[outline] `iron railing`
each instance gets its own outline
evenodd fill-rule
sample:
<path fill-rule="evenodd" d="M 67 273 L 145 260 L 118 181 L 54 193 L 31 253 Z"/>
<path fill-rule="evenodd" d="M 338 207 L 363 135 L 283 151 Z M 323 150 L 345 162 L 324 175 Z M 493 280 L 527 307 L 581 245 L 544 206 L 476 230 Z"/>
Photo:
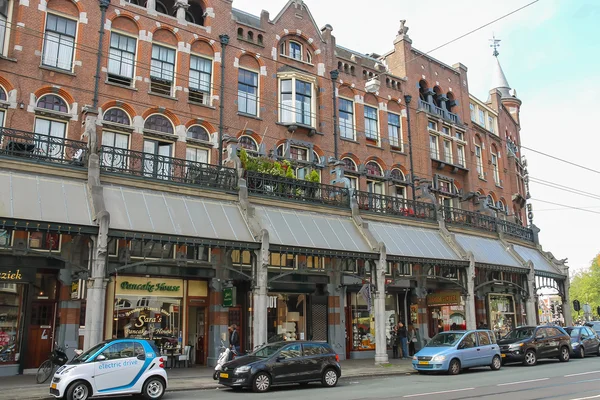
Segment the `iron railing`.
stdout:
<path fill-rule="evenodd" d="M 0 155 L 40 161 L 46 161 L 63 164 L 67 164 L 84 167 L 87 148 L 86 142 L 68 139 L 24 131 L 1 127 L 0 130 Z"/>
<path fill-rule="evenodd" d="M 489 216 L 476 212 L 470 211 L 444 206 L 442 209 L 444 219 L 446 223 L 471 227 L 491 232 L 496 232 L 496 226 L 497 220 L 495 217 Z"/>
<path fill-rule="evenodd" d="M 497 221 L 501 231 L 505 234 L 515 238 L 533 242 L 534 240 L 533 234 L 533 230 L 529 228 L 521 226 L 521 225 L 502 220 Z"/>
<path fill-rule="evenodd" d="M 432 220 L 436 222 L 436 207 L 434 204 L 421 202 L 417 201 L 379 194 L 362 191 L 354 191 L 353 196 L 357 201 L 359 209 L 365 211 L 404 217 Z"/>
<path fill-rule="evenodd" d="M 247 185 L 249 193 L 269 197 L 273 197 L 340 207 L 349 207 L 349 192 L 347 188 L 319 183 L 311 182 L 304 180 L 284 177 L 261 173 L 254 171 L 246 171 L 246 175 Z"/>
<path fill-rule="evenodd" d="M 116 173 L 167 181 L 213 188 L 229 191 L 237 191 L 237 173 L 235 169 L 177 158 L 107 146 L 101 146 L 100 163 L 102 171 Z"/>

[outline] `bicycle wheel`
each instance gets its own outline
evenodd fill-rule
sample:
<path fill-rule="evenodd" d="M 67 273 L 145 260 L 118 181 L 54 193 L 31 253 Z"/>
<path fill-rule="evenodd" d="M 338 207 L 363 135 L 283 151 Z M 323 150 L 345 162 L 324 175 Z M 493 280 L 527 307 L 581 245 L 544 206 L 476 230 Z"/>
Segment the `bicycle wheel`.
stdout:
<path fill-rule="evenodd" d="M 51 361 L 47 360 L 42 363 L 38 369 L 36 376 L 36 380 L 38 384 L 41 384 L 47 381 L 50 376 L 52 375 L 53 369 L 53 365 Z"/>

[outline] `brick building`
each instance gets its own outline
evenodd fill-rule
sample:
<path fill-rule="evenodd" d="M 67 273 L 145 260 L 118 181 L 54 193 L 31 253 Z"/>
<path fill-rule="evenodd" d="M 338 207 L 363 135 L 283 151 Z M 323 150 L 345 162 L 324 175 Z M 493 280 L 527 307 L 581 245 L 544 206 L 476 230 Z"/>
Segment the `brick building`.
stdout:
<path fill-rule="evenodd" d="M 5 189 L 0 200 L 0 269 L 9 277 L 0 289 L 0 375 L 37 367 L 50 349 L 53 341 L 86 348 L 104 338 L 131 336 L 154 338 L 161 346 L 190 347 L 195 364 L 213 363 L 218 342 L 231 323 L 240 327 L 244 350 L 277 338 L 328 340 L 342 357 L 386 359 L 391 326 L 401 320 L 419 328 L 419 341 L 436 333 L 439 322 L 445 328 L 486 324 L 500 333 L 521 322 L 535 323 L 536 289 L 553 286 L 567 303 L 567 268 L 539 246 L 536 227 L 526 225 L 526 167 L 520 153 L 519 101 L 497 62 L 495 78 L 488 100 L 482 101 L 469 92 L 466 66 L 445 64 L 413 48 L 403 22 L 388 54 L 363 54 L 337 45 L 330 25 L 318 28 L 305 2 L 290 0 L 274 18 L 264 10 L 259 17 L 234 8 L 231 0 L 128 1 L 8 0 L 0 5 L 0 106 L 0 178 Z"/>

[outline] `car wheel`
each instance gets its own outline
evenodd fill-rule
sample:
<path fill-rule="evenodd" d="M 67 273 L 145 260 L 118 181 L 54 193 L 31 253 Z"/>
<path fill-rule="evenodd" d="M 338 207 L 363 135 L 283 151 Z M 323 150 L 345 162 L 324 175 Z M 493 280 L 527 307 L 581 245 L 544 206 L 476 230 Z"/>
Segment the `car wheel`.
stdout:
<path fill-rule="evenodd" d="M 324 371 L 322 379 L 322 385 L 326 387 L 333 387 L 337 385 L 338 379 L 338 374 L 336 370 L 332 368 L 329 368 Z"/>
<path fill-rule="evenodd" d="M 90 386 L 84 381 L 77 381 L 70 385 L 66 393 L 65 398 L 67 400 L 87 400 L 92 395 Z"/>
<path fill-rule="evenodd" d="M 578 353 L 579 358 L 582 358 L 582 360 L 585 356 L 585 351 L 583 347 L 584 346 L 580 346 L 579 351 L 579 355 Z"/>
<path fill-rule="evenodd" d="M 152 400 L 157 400 L 163 397 L 165 390 L 165 385 L 163 380 L 159 377 L 151 377 L 144 383 L 142 395 L 147 399 Z"/>
<path fill-rule="evenodd" d="M 570 352 L 568 347 L 567 346 L 563 346 L 562 348 L 561 346 L 559 360 L 562 362 L 568 362 L 570 358 Z"/>
<path fill-rule="evenodd" d="M 532 366 L 536 365 L 537 361 L 537 356 L 534 350 L 528 350 L 525 355 L 525 357 L 523 363 L 526 366 Z"/>
<path fill-rule="evenodd" d="M 497 355 L 493 357 L 492 363 L 489 367 L 493 370 L 498 370 L 500 369 L 502 365 L 502 361 L 500 357 Z"/>
<path fill-rule="evenodd" d="M 254 392 L 260 393 L 268 391 L 271 385 L 271 379 L 269 375 L 267 373 L 263 372 L 259 372 L 254 378 L 252 388 Z"/>
<path fill-rule="evenodd" d="M 454 359 L 450 362 L 448 370 L 448 374 L 452 375 L 456 375 L 459 374 L 461 369 L 460 362 L 458 359 Z"/>
<path fill-rule="evenodd" d="M 216 380 L 220 379 L 219 378 L 219 371 L 215 371 L 213 375 L 213 379 Z"/>
<path fill-rule="evenodd" d="M 599 344 L 597 352 L 597 356 L 600 356 L 600 346 Z"/>

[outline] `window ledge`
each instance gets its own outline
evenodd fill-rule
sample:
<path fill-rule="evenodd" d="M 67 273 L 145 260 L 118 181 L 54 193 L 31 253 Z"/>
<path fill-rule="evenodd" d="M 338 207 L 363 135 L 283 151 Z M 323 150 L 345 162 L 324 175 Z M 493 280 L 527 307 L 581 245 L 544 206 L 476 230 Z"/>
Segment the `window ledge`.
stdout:
<path fill-rule="evenodd" d="M 482 181 L 487 182 L 487 179 L 484 178 L 480 176 L 478 176 L 478 179 Z"/>
<path fill-rule="evenodd" d="M 214 147 L 213 143 L 198 139 L 190 138 L 186 138 L 186 142 L 197 145 L 198 145 L 206 147 Z"/>
<path fill-rule="evenodd" d="M 206 104 L 203 103 L 190 100 L 188 100 L 188 104 L 189 102 L 190 104 L 206 108 L 214 110 L 216 110 L 216 107 Z"/>
<path fill-rule="evenodd" d="M 284 54 L 279 53 L 281 57 L 286 59 L 295 61 L 309 66 L 313 66 L 314 68 L 314 64 L 310 63 L 306 61 L 297 59 Z"/>
<path fill-rule="evenodd" d="M 162 94 L 150 91 L 148 91 L 149 96 L 150 95 L 159 97 L 176 101 L 178 101 L 177 97 Z"/>
<path fill-rule="evenodd" d="M 291 122 L 276 122 L 277 125 L 284 126 L 287 128 L 291 126 L 295 126 L 299 129 L 302 129 L 310 131 L 314 130 L 314 134 L 320 135 L 324 136 L 324 133 L 318 131 L 315 127 L 308 125 L 299 123 Z"/>
<path fill-rule="evenodd" d="M 360 142 L 356 140 L 343 137 L 338 138 L 343 141 L 349 142 L 357 144 L 360 144 Z"/>
<path fill-rule="evenodd" d="M 108 85 L 117 87 L 134 91 L 138 91 L 138 89 L 132 86 L 128 85 L 120 84 L 108 81 L 109 80 L 105 80 L 105 84 Z"/>
<path fill-rule="evenodd" d="M 501 185 L 497 184 L 494 185 L 498 188 L 504 189 L 505 188 Z"/>
<path fill-rule="evenodd" d="M 2 55 L 0 55 L 0 59 L 12 62 L 17 62 L 17 59 L 16 58 L 12 58 Z"/>
<path fill-rule="evenodd" d="M 257 120 L 262 121 L 263 119 L 255 115 L 245 113 L 241 112 L 238 112 L 237 115 L 240 116 Z"/>
<path fill-rule="evenodd" d="M 391 152 L 396 154 L 405 155 L 405 156 L 408 154 L 401 149 L 394 146 L 391 146 Z"/>
<path fill-rule="evenodd" d="M 382 150 L 384 149 L 380 146 L 367 143 L 366 146 L 369 147 L 378 149 Z"/>
<path fill-rule="evenodd" d="M 44 65 L 40 65 L 39 68 L 45 70 L 58 73 L 63 74 L 74 77 L 77 76 L 74 72 L 67 70 L 62 69 Z"/>

